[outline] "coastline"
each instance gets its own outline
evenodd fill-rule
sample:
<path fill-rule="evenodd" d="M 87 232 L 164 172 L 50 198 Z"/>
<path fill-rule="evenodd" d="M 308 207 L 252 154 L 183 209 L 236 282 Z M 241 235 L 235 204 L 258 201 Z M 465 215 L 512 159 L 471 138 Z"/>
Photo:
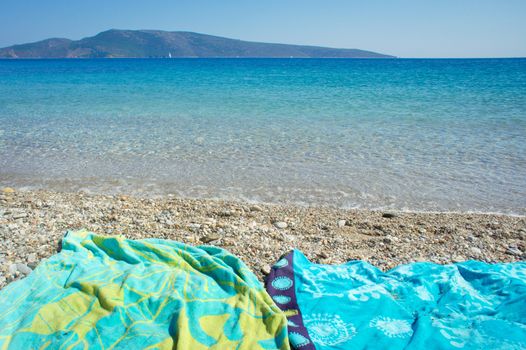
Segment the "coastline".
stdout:
<path fill-rule="evenodd" d="M 358 259 L 367 261 L 383 270 L 414 261 L 426 261 L 443 264 L 473 259 L 491 262 L 512 262 L 526 259 L 526 217 L 522 216 L 470 213 L 387 212 L 287 205 L 257 204 L 242 202 L 164 197 L 158 198 L 141 198 L 122 195 L 101 195 L 44 191 L 17 191 L 9 188 L 0 191 L 0 288 L 30 272 L 40 261 L 56 253 L 59 242 L 66 230 L 85 228 L 99 234 L 112 235 L 121 234 L 130 239 L 157 238 L 175 240 L 194 245 L 209 244 L 225 248 L 240 257 L 261 280 L 278 258 L 292 249 L 299 249 L 311 260 L 320 263 L 335 264 Z"/>

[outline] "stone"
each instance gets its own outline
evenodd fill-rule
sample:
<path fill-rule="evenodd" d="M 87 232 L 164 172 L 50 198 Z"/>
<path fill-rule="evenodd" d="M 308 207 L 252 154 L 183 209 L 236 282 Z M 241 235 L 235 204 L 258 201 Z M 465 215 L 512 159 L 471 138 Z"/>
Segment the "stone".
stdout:
<path fill-rule="evenodd" d="M 16 264 L 11 264 L 8 268 L 8 272 L 9 274 L 14 276 L 15 275 L 17 271 L 17 267 Z"/>
<path fill-rule="evenodd" d="M 35 263 L 37 260 L 37 255 L 34 253 L 30 253 L 32 254 L 29 254 L 27 259 L 28 261 L 28 263 Z"/>
<path fill-rule="evenodd" d="M 385 218 L 394 218 L 398 216 L 396 213 L 390 212 L 386 212 L 382 214 L 382 217 Z"/>
<path fill-rule="evenodd" d="M 476 255 L 477 256 L 482 254 L 482 252 L 480 248 L 476 247 L 471 247 L 471 250 L 472 254 Z"/>
<path fill-rule="evenodd" d="M 219 240 L 221 237 L 217 235 L 211 234 L 210 234 L 201 238 L 201 241 L 206 244 L 211 242 Z"/>
<path fill-rule="evenodd" d="M 507 248 L 506 252 L 511 255 L 516 256 L 520 256 L 522 255 L 522 251 L 516 246 L 515 245 L 511 245 Z"/>
<path fill-rule="evenodd" d="M 199 230 L 201 227 L 201 225 L 196 223 L 191 223 L 187 225 L 187 228 L 191 230 Z"/>
<path fill-rule="evenodd" d="M 13 214 L 12 219 L 15 220 L 26 218 L 28 216 L 27 213 L 15 213 L 17 214 Z"/>
<path fill-rule="evenodd" d="M 268 265 L 266 264 L 261 267 L 261 272 L 265 275 L 266 275 L 270 274 L 271 270 L 271 267 Z"/>
<path fill-rule="evenodd" d="M 204 224 L 212 227 L 215 227 L 217 223 L 217 220 L 213 218 L 206 218 L 204 222 Z"/>
<path fill-rule="evenodd" d="M 230 210 L 224 210 L 220 212 L 219 215 L 220 216 L 224 217 L 228 217 L 232 216 L 232 211 Z"/>
<path fill-rule="evenodd" d="M 256 205 L 251 205 L 253 206 L 249 206 L 251 207 L 249 208 L 251 212 L 261 212 L 263 210 L 260 206 Z"/>
<path fill-rule="evenodd" d="M 2 189 L 2 192 L 5 194 L 11 194 L 15 192 L 16 191 L 12 188 L 10 187 L 6 187 Z"/>
<path fill-rule="evenodd" d="M 317 254 L 319 258 L 323 259 L 327 259 L 329 256 L 326 252 L 322 251 Z"/>
<path fill-rule="evenodd" d="M 383 242 L 387 244 L 391 244 L 399 240 L 397 239 L 399 238 L 389 235 L 387 235 L 387 236 L 383 238 Z"/>
<path fill-rule="evenodd" d="M 277 221 L 273 223 L 274 226 L 279 229 L 286 229 L 288 226 L 289 225 L 285 222 L 281 221 Z"/>
<path fill-rule="evenodd" d="M 461 256 L 457 255 L 452 257 L 452 261 L 455 263 L 457 263 L 465 261 L 465 259 Z"/>
<path fill-rule="evenodd" d="M 17 263 L 16 266 L 17 271 L 21 273 L 21 274 L 28 275 L 32 272 L 31 268 L 30 268 L 25 264 L 21 263 Z"/>
<path fill-rule="evenodd" d="M 337 224 L 339 228 L 342 228 L 346 226 L 347 221 L 343 219 L 339 220 Z"/>

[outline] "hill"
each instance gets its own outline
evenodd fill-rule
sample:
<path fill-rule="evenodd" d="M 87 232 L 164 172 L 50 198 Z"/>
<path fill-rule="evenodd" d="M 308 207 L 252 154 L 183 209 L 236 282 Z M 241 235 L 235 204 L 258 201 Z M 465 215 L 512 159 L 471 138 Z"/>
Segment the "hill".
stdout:
<path fill-rule="evenodd" d="M 238 57 L 287 58 L 291 57 L 300 58 L 388 58 L 392 56 L 356 49 L 341 49 L 310 46 L 252 42 L 190 32 L 149 30 L 119 30 L 113 29 L 76 41 L 60 38 L 47 39 L 39 42 L 16 45 L 0 49 L 0 58 L 138 58 L 171 57 Z"/>

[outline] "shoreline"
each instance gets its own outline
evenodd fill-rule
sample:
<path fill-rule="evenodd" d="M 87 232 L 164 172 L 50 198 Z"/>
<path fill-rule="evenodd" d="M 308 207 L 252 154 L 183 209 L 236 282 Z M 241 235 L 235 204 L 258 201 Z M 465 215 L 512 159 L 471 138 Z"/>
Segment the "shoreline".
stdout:
<path fill-rule="evenodd" d="M 124 196 L 146 200 L 164 200 L 169 199 L 192 200 L 233 203 L 249 205 L 278 206 L 289 206 L 303 208 L 323 209 L 353 211 L 378 212 L 394 212 L 404 214 L 455 214 L 466 215 L 470 214 L 481 215 L 504 216 L 526 218 L 526 207 L 517 209 L 513 211 L 498 211 L 470 210 L 412 209 L 409 208 L 399 209 L 391 207 L 341 206 L 331 204 L 300 201 L 291 200 L 283 202 L 273 202 L 247 197 L 240 197 L 236 198 L 232 197 L 212 196 L 195 196 L 176 193 L 163 193 L 143 191 L 133 193 L 114 191 L 98 191 L 83 187 L 63 188 L 21 185 L 20 187 L 15 187 L 7 183 L 0 183 L 0 196 L 3 188 L 15 188 L 19 192 L 34 192 L 32 193 L 45 192 L 60 193 L 64 194 L 81 193 L 86 196 L 94 196 L 115 197 Z"/>
<path fill-rule="evenodd" d="M 81 192 L 55 192 L 44 190 L 17 190 L 0 188 L 0 288 L 24 276 L 42 260 L 56 253 L 58 244 L 66 230 L 85 228 L 99 234 L 111 235 L 120 234 L 132 239 L 152 238 L 171 239 L 194 245 L 210 244 L 225 248 L 242 259 L 261 280 L 278 258 L 292 249 L 299 249 L 313 262 L 331 264 L 360 259 L 367 261 L 383 270 L 414 261 L 427 261 L 443 264 L 473 259 L 491 262 L 512 262 L 526 259 L 526 217 L 503 214 L 479 213 L 387 211 L 257 203 L 216 199 L 195 199 L 164 196 L 147 198 L 119 195 L 88 194 Z"/>

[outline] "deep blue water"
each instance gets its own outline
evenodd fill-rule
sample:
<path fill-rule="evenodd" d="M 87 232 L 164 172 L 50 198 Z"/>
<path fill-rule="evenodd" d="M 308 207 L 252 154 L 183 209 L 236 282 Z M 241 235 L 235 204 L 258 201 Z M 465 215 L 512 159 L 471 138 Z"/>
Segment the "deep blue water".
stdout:
<path fill-rule="evenodd" d="M 0 185 L 143 195 L 172 194 L 194 197 L 212 197 L 329 205 L 348 207 L 422 210 L 526 213 L 526 59 L 482 59 L 476 60 L 406 59 L 359 60 L 329 59 L 114 59 L 104 60 L 0 60 Z"/>

